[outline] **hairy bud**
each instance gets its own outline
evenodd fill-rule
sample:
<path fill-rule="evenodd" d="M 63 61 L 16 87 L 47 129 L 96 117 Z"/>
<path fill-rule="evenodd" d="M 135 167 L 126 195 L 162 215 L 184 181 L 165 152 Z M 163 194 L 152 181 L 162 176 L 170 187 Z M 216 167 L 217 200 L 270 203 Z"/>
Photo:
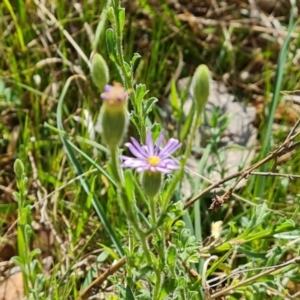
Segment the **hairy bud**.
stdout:
<path fill-rule="evenodd" d="M 145 193 L 149 198 L 153 198 L 159 191 L 161 186 L 162 180 L 162 173 L 158 172 L 155 172 L 149 171 L 148 170 L 143 172 L 141 183 L 142 187 Z"/>
<path fill-rule="evenodd" d="M 116 85 L 112 86 L 108 84 L 105 88 L 105 92 L 101 94 L 101 98 L 104 100 L 100 111 L 100 115 L 101 129 L 102 137 L 109 148 L 114 148 L 119 146 L 122 141 L 125 134 L 127 130 L 128 124 L 127 100 L 127 94 L 125 90 L 121 85 Z"/>
<path fill-rule="evenodd" d="M 208 99 L 209 94 L 210 90 L 210 85 L 211 75 L 209 70 L 207 66 L 202 64 L 202 65 L 198 66 L 194 75 L 192 79 L 192 84 L 193 96 L 196 103 L 197 111 L 200 115 Z"/>
<path fill-rule="evenodd" d="M 104 90 L 105 85 L 107 85 L 109 81 L 109 72 L 108 67 L 105 61 L 101 55 L 97 53 L 93 55 L 92 62 L 92 71 L 91 69 L 92 77 L 93 81 L 98 88 L 102 91 Z"/>
<path fill-rule="evenodd" d="M 20 159 L 16 159 L 16 161 L 14 163 L 14 172 L 17 177 L 18 178 L 22 178 L 24 175 L 24 166 L 21 160 Z"/>

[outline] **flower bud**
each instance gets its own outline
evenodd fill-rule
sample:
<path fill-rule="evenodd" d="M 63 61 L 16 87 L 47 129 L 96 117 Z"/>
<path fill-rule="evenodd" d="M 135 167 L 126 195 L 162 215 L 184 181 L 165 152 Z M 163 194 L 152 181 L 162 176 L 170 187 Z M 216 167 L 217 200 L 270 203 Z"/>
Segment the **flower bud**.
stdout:
<path fill-rule="evenodd" d="M 14 163 L 14 172 L 17 178 L 22 178 L 24 175 L 24 166 L 21 160 L 20 159 L 16 159 L 16 161 Z"/>
<path fill-rule="evenodd" d="M 101 94 L 102 99 L 104 100 L 100 111 L 100 119 L 102 138 L 109 148 L 114 148 L 119 146 L 126 132 L 128 125 L 128 113 L 126 107 L 127 101 L 127 94 L 125 90 L 121 85 L 116 85 L 112 86 L 108 84 L 105 88 L 105 92 Z"/>
<path fill-rule="evenodd" d="M 145 193 L 149 198 L 153 198 L 159 191 L 161 186 L 162 180 L 162 173 L 160 172 L 154 172 L 146 170 L 143 174 L 142 177 L 141 184 L 143 189 Z"/>
<path fill-rule="evenodd" d="M 92 71 L 91 69 L 92 77 L 93 81 L 95 84 L 100 90 L 101 91 L 103 91 L 105 86 L 109 81 L 109 72 L 108 67 L 105 61 L 101 55 L 97 53 L 95 53 L 92 59 Z"/>
<path fill-rule="evenodd" d="M 202 64 L 203 65 L 198 66 L 196 70 L 192 79 L 192 86 L 193 96 L 195 100 L 197 109 L 197 111 L 200 115 L 208 99 L 209 94 L 210 90 L 210 83 L 211 77 L 210 72 L 207 66 Z"/>

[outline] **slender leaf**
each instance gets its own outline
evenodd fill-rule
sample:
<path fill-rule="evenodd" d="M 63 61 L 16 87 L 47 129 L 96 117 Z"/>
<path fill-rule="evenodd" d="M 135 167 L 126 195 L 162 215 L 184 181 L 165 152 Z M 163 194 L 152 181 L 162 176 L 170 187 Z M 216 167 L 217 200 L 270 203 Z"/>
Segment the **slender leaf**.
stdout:
<path fill-rule="evenodd" d="M 96 196 L 95 194 L 92 198 L 92 203 L 95 210 L 99 218 L 102 222 L 105 228 L 116 248 L 120 256 L 124 256 L 124 251 L 121 244 L 116 235 L 110 223 L 106 217 L 105 212 L 102 206 Z M 81 166 L 78 161 L 74 154 L 71 146 L 69 142 L 64 135 L 60 134 L 61 139 L 65 147 L 66 151 L 71 163 L 72 164 L 77 175 L 82 175 L 83 173 Z M 58 102 L 57 111 L 57 125 L 59 130 L 64 130 L 63 128 L 62 117 L 63 101 L 70 85 L 72 79 L 69 78 L 64 87 Z M 90 193 L 90 188 L 88 182 L 84 178 L 80 177 L 80 182 L 87 195 L 91 194 Z"/>

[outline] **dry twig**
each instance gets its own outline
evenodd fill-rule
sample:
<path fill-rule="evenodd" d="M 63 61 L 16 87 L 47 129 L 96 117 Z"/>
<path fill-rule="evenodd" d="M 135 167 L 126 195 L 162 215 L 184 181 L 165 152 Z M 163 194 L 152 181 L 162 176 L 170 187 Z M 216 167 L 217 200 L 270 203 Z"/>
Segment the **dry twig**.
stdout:
<path fill-rule="evenodd" d="M 291 130 L 285 141 L 276 150 L 271 153 L 265 158 L 254 164 L 246 169 L 230 175 L 219 181 L 211 185 L 202 191 L 187 202 L 185 203 L 184 207 L 185 209 L 192 205 L 196 201 L 204 195 L 217 187 L 234 178 L 240 177 L 222 196 L 218 196 L 214 197 L 213 202 L 210 208 L 214 210 L 218 209 L 225 202 L 229 200 L 234 190 L 240 181 L 246 178 L 256 169 L 266 163 L 272 160 L 275 160 L 285 154 L 292 151 L 300 145 L 300 142 L 292 142 L 300 133 L 300 132 L 294 133 L 299 125 L 300 124 L 300 120 L 298 120 Z"/>

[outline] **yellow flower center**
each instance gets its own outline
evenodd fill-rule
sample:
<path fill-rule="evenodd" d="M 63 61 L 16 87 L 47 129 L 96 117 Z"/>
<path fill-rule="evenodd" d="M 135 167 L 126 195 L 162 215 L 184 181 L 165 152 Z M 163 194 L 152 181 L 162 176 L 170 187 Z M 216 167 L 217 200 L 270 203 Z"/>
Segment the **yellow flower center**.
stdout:
<path fill-rule="evenodd" d="M 149 156 L 147 159 L 148 164 L 150 164 L 152 166 L 157 166 L 160 161 L 160 158 L 157 156 Z"/>

